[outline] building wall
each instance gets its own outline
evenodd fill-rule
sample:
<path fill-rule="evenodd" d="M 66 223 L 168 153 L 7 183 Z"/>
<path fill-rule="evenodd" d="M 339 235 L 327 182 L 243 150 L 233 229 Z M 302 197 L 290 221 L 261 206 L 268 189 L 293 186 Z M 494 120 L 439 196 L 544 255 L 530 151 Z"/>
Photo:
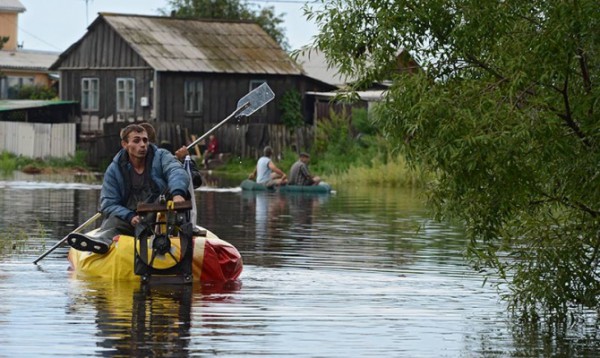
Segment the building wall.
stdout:
<path fill-rule="evenodd" d="M 153 71 L 145 69 L 99 70 L 88 69 L 84 70 L 65 70 L 61 71 L 60 91 L 62 100 L 70 100 L 82 103 L 82 79 L 87 78 L 96 78 L 99 82 L 99 102 L 98 110 L 90 111 L 81 111 L 82 118 L 81 123 L 83 132 L 102 132 L 102 124 L 106 122 L 117 122 L 149 120 L 153 117 L 152 89 Z M 132 78 L 135 82 L 135 103 L 134 110 L 130 112 L 121 112 L 117 110 L 117 78 Z M 145 100 L 149 105 L 143 105 Z"/>
<path fill-rule="evenodd" d="M 2 50 L 9 50 L 11 51 L 17 48 L 18 35 L 17 31 L 18 27 L 18 13 L 0 13 L 0 37 L 8 36 L 9 38 L 8 42 L 3 45 Z"/>

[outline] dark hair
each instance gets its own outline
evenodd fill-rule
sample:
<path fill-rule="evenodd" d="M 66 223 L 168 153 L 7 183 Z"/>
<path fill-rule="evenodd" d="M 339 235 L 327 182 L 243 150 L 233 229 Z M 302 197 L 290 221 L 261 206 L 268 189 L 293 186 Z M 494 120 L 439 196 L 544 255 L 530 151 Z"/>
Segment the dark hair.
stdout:
<path fill-rule="evenodd" d="M 310 155 L 309 154 L 305 152 L 302 152 L 298 155 L 301 157 L 310 158 Z"/>
<path fill-rule="evenodd" d="M 143 126 L 136 124 L 130 124 L 122 129 L 120 133 L 121 139 L 126 142 L 128 142 L 127 138 L 130 133 L 134 132 L 139 133 L 143 132 L 147 132 L 145 128 Z"/>
<path fill-rule="evenodd" d="M 268 157 L 270 157 L 272 154 L 272 148 L 270 146 L 266 146 L 263 151 L 264 155 Z"/>
<path fill-rule="evenodd" d="M 155 143 L 156 141 L 156 133 L 155 129 L 151 124 L 147 122 L 145 122 L 138 124 L 141 126 L 145 129 L 148 135 L 148 138 L 150 142 Z"/>

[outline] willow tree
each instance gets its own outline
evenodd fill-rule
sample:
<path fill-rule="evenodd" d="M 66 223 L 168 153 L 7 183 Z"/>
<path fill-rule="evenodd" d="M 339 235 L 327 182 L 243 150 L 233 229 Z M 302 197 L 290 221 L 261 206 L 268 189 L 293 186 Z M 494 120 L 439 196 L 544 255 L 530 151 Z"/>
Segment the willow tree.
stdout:
<path fill-rule="evenodd" d="M 313 41 L 343 73 L 360 76 L 356 89 L 374 81 L 392 78 L 392 85 L 379 109 L 377 122 L 397 149 L 403 152 L 412 163 L 436 173 L 437 180 L 431 184 L 428 197 L 434 211 L 441 219 L 458 218 L 465 223 L 470 241 L 467 252 L 473 267 L 500 280 L 499 284 L 508 285 L 509 302 L 522 313 L 566 313 L 570 307 L 597 307 L 600 293 L 600 116 L 600 9 L 597 0 L 331 0 L 321 0 L 317 7 L 305 7 L 306 14 L 317 23 L 320 31 Z M 415 75 L 403 75 L 396 70 L 396 57 L 400 49 L 406 50 L 420 63 L 422 70 Z"/>

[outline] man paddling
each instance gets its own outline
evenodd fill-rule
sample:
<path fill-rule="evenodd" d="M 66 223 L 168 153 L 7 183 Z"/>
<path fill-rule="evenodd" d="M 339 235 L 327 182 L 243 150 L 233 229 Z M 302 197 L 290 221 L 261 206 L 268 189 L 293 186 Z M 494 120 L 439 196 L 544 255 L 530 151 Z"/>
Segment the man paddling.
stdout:
<path fill-rule="evenodd" d="M 75 233 L 69 235 L 67 241 L 70 246 L 78 250 L 102 254 L 108 252 L 114 236 L 125 235 L 134 236 L 134 227 L 140 223 L 140 217 L 135 211 L 139 202 L 147 202 L 168 191 L 172 196 L 174 202 L 182 202 L 188 197 L 189 177 L 186 171 L 178 160 L 165 150 L 160 150 L 153 144 L 149 142 L 148 134 L 142 125 L 132 124 L 121 130 L 121 143 L 122 147 L 106 170 L 101 190 L 100 201 L 100 210 L 105 218 L 98 233 L 94 236 Z"/>

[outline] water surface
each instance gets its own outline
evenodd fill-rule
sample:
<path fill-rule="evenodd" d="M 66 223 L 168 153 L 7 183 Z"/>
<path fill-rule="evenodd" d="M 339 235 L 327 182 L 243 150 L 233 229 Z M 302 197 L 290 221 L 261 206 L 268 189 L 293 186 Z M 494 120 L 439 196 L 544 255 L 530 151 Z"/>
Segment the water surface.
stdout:
<path fill-rule="evenodd" d="M 96 212 L 98 204 L 99 185 L 26 179 L 0 181 L 0 223 L 2 250 L 0 257 L 0 357 L 74 356 L 195 356 L 402 357 L 467 357 L 594 356 L 598 351 L 595 327 L 567 328 L 554 337 L 512 321 L 495 290 L 482 284 L 482 278 L 467 267 L 462 255 L 466 241 L 459 227 L 430 220 L 416 191 L 345 188 L 331 195 L 258 193 L 243 192 L 237 188 L 203 188 L 196 192 L 200 224 L 236 246 L 244 258 L 244 270 L 239 280 L 224 285 L 148 288 L 133 283 L 75 279 L 67 270 L 66 248 L 60 248 L 34 266 L 31 261 Z"/>

